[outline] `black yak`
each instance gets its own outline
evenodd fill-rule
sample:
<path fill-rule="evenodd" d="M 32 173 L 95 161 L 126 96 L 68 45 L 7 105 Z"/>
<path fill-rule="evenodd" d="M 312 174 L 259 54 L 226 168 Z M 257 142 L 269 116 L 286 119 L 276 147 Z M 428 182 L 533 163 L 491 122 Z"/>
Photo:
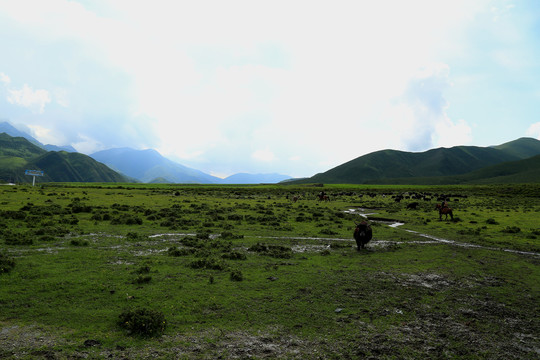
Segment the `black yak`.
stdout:
<path fill-rule="evenodd" d="M 357 226 L 356 227 L 354 231 L 354 237 L 356 241 L 357 245 L 357 250 L 360 251 L 360 249 L 365 247 L 365 243 L 366 245 L 372 238 L 372 230 L 370 225 L 369 225 L 365 220 L 360 223 L 355 225 Z"/>

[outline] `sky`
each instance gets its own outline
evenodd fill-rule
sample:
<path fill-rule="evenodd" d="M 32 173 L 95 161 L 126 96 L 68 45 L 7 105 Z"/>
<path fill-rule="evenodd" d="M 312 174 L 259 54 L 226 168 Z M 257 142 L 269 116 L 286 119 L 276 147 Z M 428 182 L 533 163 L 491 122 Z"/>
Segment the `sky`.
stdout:
<path fill-rule="evenodd" d="M 237 173 L 278 173 L 296 177 L 308 177 L 374 151 L 389 149 L 418 152 L 434 148 L 462 145 L 483 146 L 497 145 L 523 137 L 540 138 L 540 0 L 469 0 L 287 1 L 81 0 L 0 0 L 0 118 L 27 132 L 44 144 L 70 145 L 85 155 L 111 148 L 155 149 L 171 160 L 221 178 Z"/>

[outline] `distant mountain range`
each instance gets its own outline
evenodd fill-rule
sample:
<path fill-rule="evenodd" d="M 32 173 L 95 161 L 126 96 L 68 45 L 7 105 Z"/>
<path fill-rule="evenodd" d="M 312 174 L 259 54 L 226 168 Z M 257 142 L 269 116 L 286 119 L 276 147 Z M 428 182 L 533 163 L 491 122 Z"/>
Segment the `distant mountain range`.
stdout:
<path fill-rule="evenodd" d="M 155 181 L 169 183 L 200 183 L 207 184 L 220 183 L 221 179 L 207 174 L 201 171 L 184 166 L 167 159 L 161 155 L 155 150 L 151 149 L 145 150 L 137 150 L 129 148 L 115 148 L 94 153 L 89 156 L 94 159 L 107 165 L 117 171 L 146 183 Z"/>
<path fill-rule="evenodd" d="M 288 176 L 277 174 L 237 174 L 222 179 L 185 166 L 165 158 L 155 150 L 137 150 L 129 148 L 121 148 L 99 151 L 89 156 L 78 153 L 71 146 L 63 147 L 43 145 L 30 136 L 16 129 L 5 121 L 0 126 L 0 181 L 29 182 L 32 178 L 23 174 L 25 169 L 44 170 L 43 182 L 128 182 L 139 181 L 149 183 L 251 184 L 264 183 L 304 184 L 309 183 L 346 184 L 455 184 L 494 183 L 540 183 L 540 141 L 532 138 L 522 138 L 496 146 L 489 147 L 461 146 L 433 149 L 423 152 L 409 152 L 393 150 L 383 150 L 364 155 L 324 172 L 308 178 L 292 179 Z"/>
<path fill-rule="evenodd" d="M 308 178 L 288 182 L 288 184 L 317 183 L 340 184 L 449 184 L 472 183 L 535 183 L 540 182 L 540 141 L 532 138 L 522 138 L 497 146 L 489 147 L 459 146 L 448 148 L 439 148 L 416 153 L 392 150 L 384 150 L 371 153 L 357 158 L 324 172 Z"/>
<path fill-rule="evenodd" d="M 277 174 L 236 174 L 224 179 L 219 178 L 185 166 L 165 158 L 154 149 L 138 150 L 127 148 L 116 148 L 97 152 L 90 155 L 92 159 L 107 166 L 119 175 L 125 181 L 139 181 L 147 183 L 189 183 L 212 184 L 243 184 L 276 183 L 290 178 L 290 176 Z M 26 133 L 18 130 L 7 122 L 0 122 L 0 134 L 4 133 L 15 138 L 23 138 L 36 147 L 34 148 L 21 145 L 21 140 L 16 140 L 8 145 L 5 139 L 2 149 L 15 158 L 3 158 L 0 152 L 0 174 L 12 174 L 3 179 L 0 175 L 0 180 L 16 179 L 20 182 L 28 181 L 28 177 L 15 176 L 13 171 L 20 173 L 20 169 L 13 166 L 30 166 L 32 157 L 43 154 L 48 151 L 53 153 L 57 152 L 61 153 L 65 152 L 74 153 L 67 157 L 73 162 L 71 167 L 76 167 L 76 163 L 88 163 L 85 155 L 77 153 L 73 147 L 69 146 L 44 145 Z M 44 181 L 91 181 L 89 180 L 80 180 L 82 168 L 78 174 L 72 173 L 68 176 L 51 175 L 51 171 L 45 171 L 46 176 L 51 176 L 54 180 L 44 177 Z M 107 175 L 103 179 L 94 181 L 120 181 L 112 179 Z M 66 155 L 64 154 L 59 157 L 49 156 L 58 160 L 62 158 L 67 161 Z M 95 176 L 101 172 L 89 169 Z M 53 165 L 49 161 L 48 168 Z M 15 146 L 14 150 L 8 147 Z"/>

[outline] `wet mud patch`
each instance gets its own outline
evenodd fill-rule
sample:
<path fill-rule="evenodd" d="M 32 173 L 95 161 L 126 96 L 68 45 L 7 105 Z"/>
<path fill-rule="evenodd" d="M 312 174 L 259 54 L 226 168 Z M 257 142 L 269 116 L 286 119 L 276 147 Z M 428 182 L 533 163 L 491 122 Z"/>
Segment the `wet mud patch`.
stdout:
<path fill-rule="evenodd" d="M 62 345 L 63 341 L 54 337 L 45 330 L 34 325 L 26 326 L 12 325 L 4 323 L 0 323 L 0 358 L 5 359 L 16 358 L 57 359 L 55 352 L 52 350 L 54 346 Z"/>

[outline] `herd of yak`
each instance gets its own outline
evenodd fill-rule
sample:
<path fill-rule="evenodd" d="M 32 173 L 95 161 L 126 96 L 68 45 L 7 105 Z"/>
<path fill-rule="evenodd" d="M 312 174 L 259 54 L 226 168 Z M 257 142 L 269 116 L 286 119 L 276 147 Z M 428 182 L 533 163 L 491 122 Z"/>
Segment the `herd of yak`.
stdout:
<path fill-rule="evenodd" d="M 375 197 L 378 195 L 385 197 L 389 196 L 394 199 L 395 202 L 400 202 L 404 199 L 420 200 L 427 201 L 437 200 L 436 208 L 435 209 L 439 211 L 439 220 L 442 220 L 442 216 L 445 215 L 445 220 L 447 220 L 449 215 L 453 221 L 453 211 L 448 205 L 449 198 L 454 198 L 457 202 L 459 198 L 466 198 L 466 195 L 446 194 L 411 192 L 399 194 L 381 194 L 370 192 L 366 194 L 358 194 L 354 192 L 341 192 L 330 195 L 326 194 L 323 190 L 317 196 L 320 201 L 330 201 L 331 198 L 349 196 L 363 197 L 364 196 Z M 364 248 L 367 243 L 372 239 L 373 234 L 371 226 L 367 221 L 364 220 L 359 223 L 357 223 L 354 231 L 353 236 L 356 242 L 358 251 Z M 407 204 L 406 209 L 415 209 L 419 206 L 419 202 L 414 201 Z M 299 200 L 302 196 L 296 195 L 292 197 L 292 201 L 295 202 Z"/>

